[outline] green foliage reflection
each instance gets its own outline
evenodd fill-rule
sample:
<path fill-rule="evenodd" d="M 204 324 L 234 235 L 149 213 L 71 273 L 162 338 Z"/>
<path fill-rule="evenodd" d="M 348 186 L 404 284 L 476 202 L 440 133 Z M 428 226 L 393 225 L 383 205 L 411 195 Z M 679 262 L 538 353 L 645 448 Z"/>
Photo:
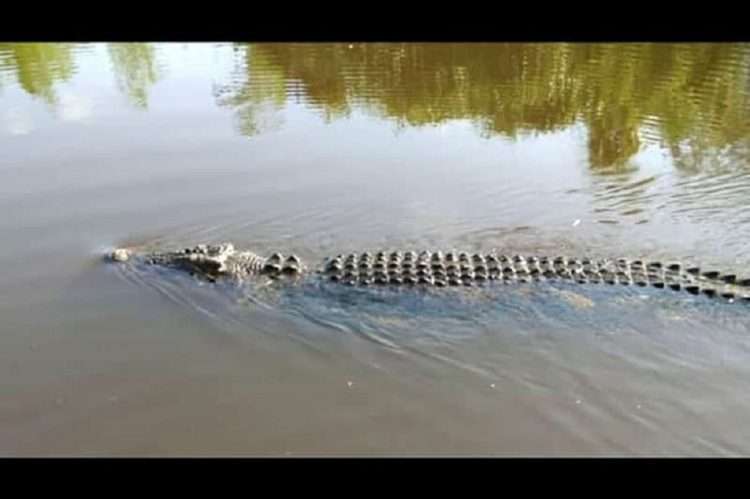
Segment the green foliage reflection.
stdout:
<path fill-rule="evenodd" d="M 54 87 L 58 83 L 70 79 L 75 72 L 75 65 L 73 49 L 74 44 L 50 43 L 1 43 L 0 48 L 0 70 L 14 72 L 19 85 L 28 93 L 43 100 L 52 106 L 56 103 L 57 99 Z"/>
<path fill-rule="evenodd" d="M 244 78 L 222 91 L 221 103 L 246 110 L 266 100 L 276 103 L 285 98 L 301 98 L 323 111 L 328 119 L 345 116 L 356 106 L 389 118 L 404 126 L 424 126 L 456 119 L 473 120 L 486 135 L 499 134 L 515 138 L 519 133 L 543 133 L 584 122 L 589 132 L 589 151 L 592 168 L 622 165 L 639 150 L 643 138 L 661 140 L 671 145 L 698 138 L 702 147 L 720 148 L 750 137 L 750 47 L 746 44 L 299 44 L 262 44 L 239 47 Z M 245 133 L 253 133 L 254 126 L 243 126 Z"/>
<path fill-rule="evenodd" d="M 156 64 L 154 47 L 150 44 L 144 43 L 110 43 L 107 47 L 118 87 L 129 99 L 132 104 L 139 108 L 146 109 L 148 105 L 148 88 L 158 81 L 160 75 Z"/>

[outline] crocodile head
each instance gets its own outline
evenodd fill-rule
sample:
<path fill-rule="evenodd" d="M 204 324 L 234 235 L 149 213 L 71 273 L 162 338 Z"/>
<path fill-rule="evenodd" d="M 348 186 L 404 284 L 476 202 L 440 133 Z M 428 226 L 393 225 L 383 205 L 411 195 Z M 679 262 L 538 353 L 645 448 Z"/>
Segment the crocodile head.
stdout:
<path fill-rule="evenodd" d="M 228 263 L 237 253 L 231 243 L 216 245 L 209 245 L 201 244 L 194 247 L 178 251 L 145 253 L 141 254 L 130 248 L 118 248 L 107 255 L 110 261 L 123 263 L 138 260 L 146 263 L 166 266 L 183 268 L 199 275 L 212 276 L 217 276 L 228 272 Z"/>
<path fill-rule="evenodd" d="M 130 248 L 118 248 L 107 255 L 110 261 L 123 263 L 125 262 L 149 264 L 186 270 L 197 276 L 212 280 L 222 277 L 236 278 L 240 279 L 254 275 L 263 274 L 273 277 L 283 274 L 297 275 L 305 268 L 294 254 L 282 262 L 281 255 L 273 255 L 269 260 L 249 251 L 239 251 L 230 243 L 214 245 L 200 244 L 183 250 L 163 252 L 139 252 Z"/>

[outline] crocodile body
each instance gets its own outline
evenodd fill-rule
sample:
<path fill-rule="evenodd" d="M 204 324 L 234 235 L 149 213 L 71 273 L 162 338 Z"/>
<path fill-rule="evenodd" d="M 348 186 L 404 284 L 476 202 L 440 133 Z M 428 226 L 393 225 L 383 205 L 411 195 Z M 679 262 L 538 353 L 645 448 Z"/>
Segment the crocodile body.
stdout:
<path fill-rule="evenodd" d="M 278 252 L 266 258 L 249 251 L 236 250 L 232 244 L 200 245 L 179 251 L 146 253 L 140 254 L 128 249 L 117 249 L 108 256 L 116 262 L 131 261 L 186 270 L 199 277 L 213 281 L 224 278 L 241 280 L 256 277 L 284 279 L 320 278 L 350 286 L 428 286 L 433 287 L 490 285 L 494 283 L 506 284 L 545 281 L 566 281 L 582 284 L 648 286 L 687 293 L 750 303 L 750 280 L 716 271 L 706 271 L 697 266 L 620 258 L 614 259 L 601 259 L 511 255 L 488 253 L 395 251 L 340 255 L 325 259 L 317 268 L 310 269 L 295 255 L 284 256 Z"/>

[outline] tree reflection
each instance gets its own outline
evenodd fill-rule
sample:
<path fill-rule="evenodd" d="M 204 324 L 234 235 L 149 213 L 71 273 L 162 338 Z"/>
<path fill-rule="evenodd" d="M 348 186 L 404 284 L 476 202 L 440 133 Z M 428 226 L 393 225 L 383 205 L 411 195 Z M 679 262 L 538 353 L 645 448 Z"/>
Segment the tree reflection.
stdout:
<path fill-rule="evenodd" d="M 593 168 L 623 166 L 640 149 L 644 130 L 650 131 L 649 139 L 661 140 L 671 145 L 699 137 L 701 147 L 720 148 L 750 137 L 749 47 L 745 44 L 361 44 L 263 44 L 239 47 L 241 79 L 221 90 L 221 104 L 244 110 L 242 122 L 253 122 L 247 107 L 256 108 L 264 101 L 278 107 L 287 98 L 300 98 L 324 112 L 327 120 L 346 115 L 356 106 L 392 119 L 401 125 L 419 126 L 466 118 L 476 123 L 486 135 L 500 134 L 513 137 L 522 132 L 548 132 L 580 122 L 588 126 L 590 163 Z M 255 133 L 255 127 L 244 125 L 244 133 Z"/>
<path fill-rule="evenodd" d="M 57 96 L 54 88 L 57 83 L 69 80 L 75 72 L 74 49 L 74 44 L 54 43 L 0 43 L 0 68 L 9 69 L 14 72 L 19 85 L 28 93 L 43 100 L 53 106 L 57 101 Z"/>
<path fill-rule="evenodd" d="M 220 105 L 228 106 L 235 109 L 240 133 L 250 136 L 279 127 L 278 113 L 284 105 L 287 97 L 286 84 L 286 78 L 277 65 L 270 63 L 262 52 L 255 53 L 253 47 L 245 46 L 242 51 L 237 62 L 238 67 L 234 76 L 245 81 L 242 85 L 215 86 L 214 94 Z"/>
<path fill-rule="evenodd" d="M 132 104 L 138 108 L 147 109 L 148 105 L 148 91 L 151 86 L 158 81 L 160 76 L 156 62 L 155 49 L 152 44 L 142 43 L 111 43 L 107 46 L 117 85 L 121 92 L 126 95 Z"/>

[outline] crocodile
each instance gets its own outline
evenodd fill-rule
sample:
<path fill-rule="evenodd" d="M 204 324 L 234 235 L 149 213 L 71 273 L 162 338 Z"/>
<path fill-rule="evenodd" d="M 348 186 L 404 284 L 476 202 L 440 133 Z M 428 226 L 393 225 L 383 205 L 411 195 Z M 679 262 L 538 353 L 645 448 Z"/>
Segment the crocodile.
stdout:
<path fill-rule="evenodd" d="M 139 252 L 130 248 L 117 248 L 106 256 L 110 261 L 154 265 L 185 270 L 198 277 L 213 282 L 222 279 L 240 280 L 257 278 L 298 280 L 308 278 L 316 278 L 351 286 L 411 286 L 418 287 L 485 286 L 494 284 L 517 284 L 545 281 L 563 281 L 581 284 L 647 286 L 722 299 L 729 302 L 750 302 L 750 279 L 678 262 L 665 262 L 623 258 L 601 259 L 558 256 L 528 256 L 516 254 L 501 254 L 496 252 L 474 253 L 451 251 L 382 251 L 342 254 L 327 258 L 316 267 L 310 268 L 297 256 L 277 253 L 264 257 L 250 251 L 236 249 L 232 243 L 202 244 L 176 251 L 156 252 Z"/>

